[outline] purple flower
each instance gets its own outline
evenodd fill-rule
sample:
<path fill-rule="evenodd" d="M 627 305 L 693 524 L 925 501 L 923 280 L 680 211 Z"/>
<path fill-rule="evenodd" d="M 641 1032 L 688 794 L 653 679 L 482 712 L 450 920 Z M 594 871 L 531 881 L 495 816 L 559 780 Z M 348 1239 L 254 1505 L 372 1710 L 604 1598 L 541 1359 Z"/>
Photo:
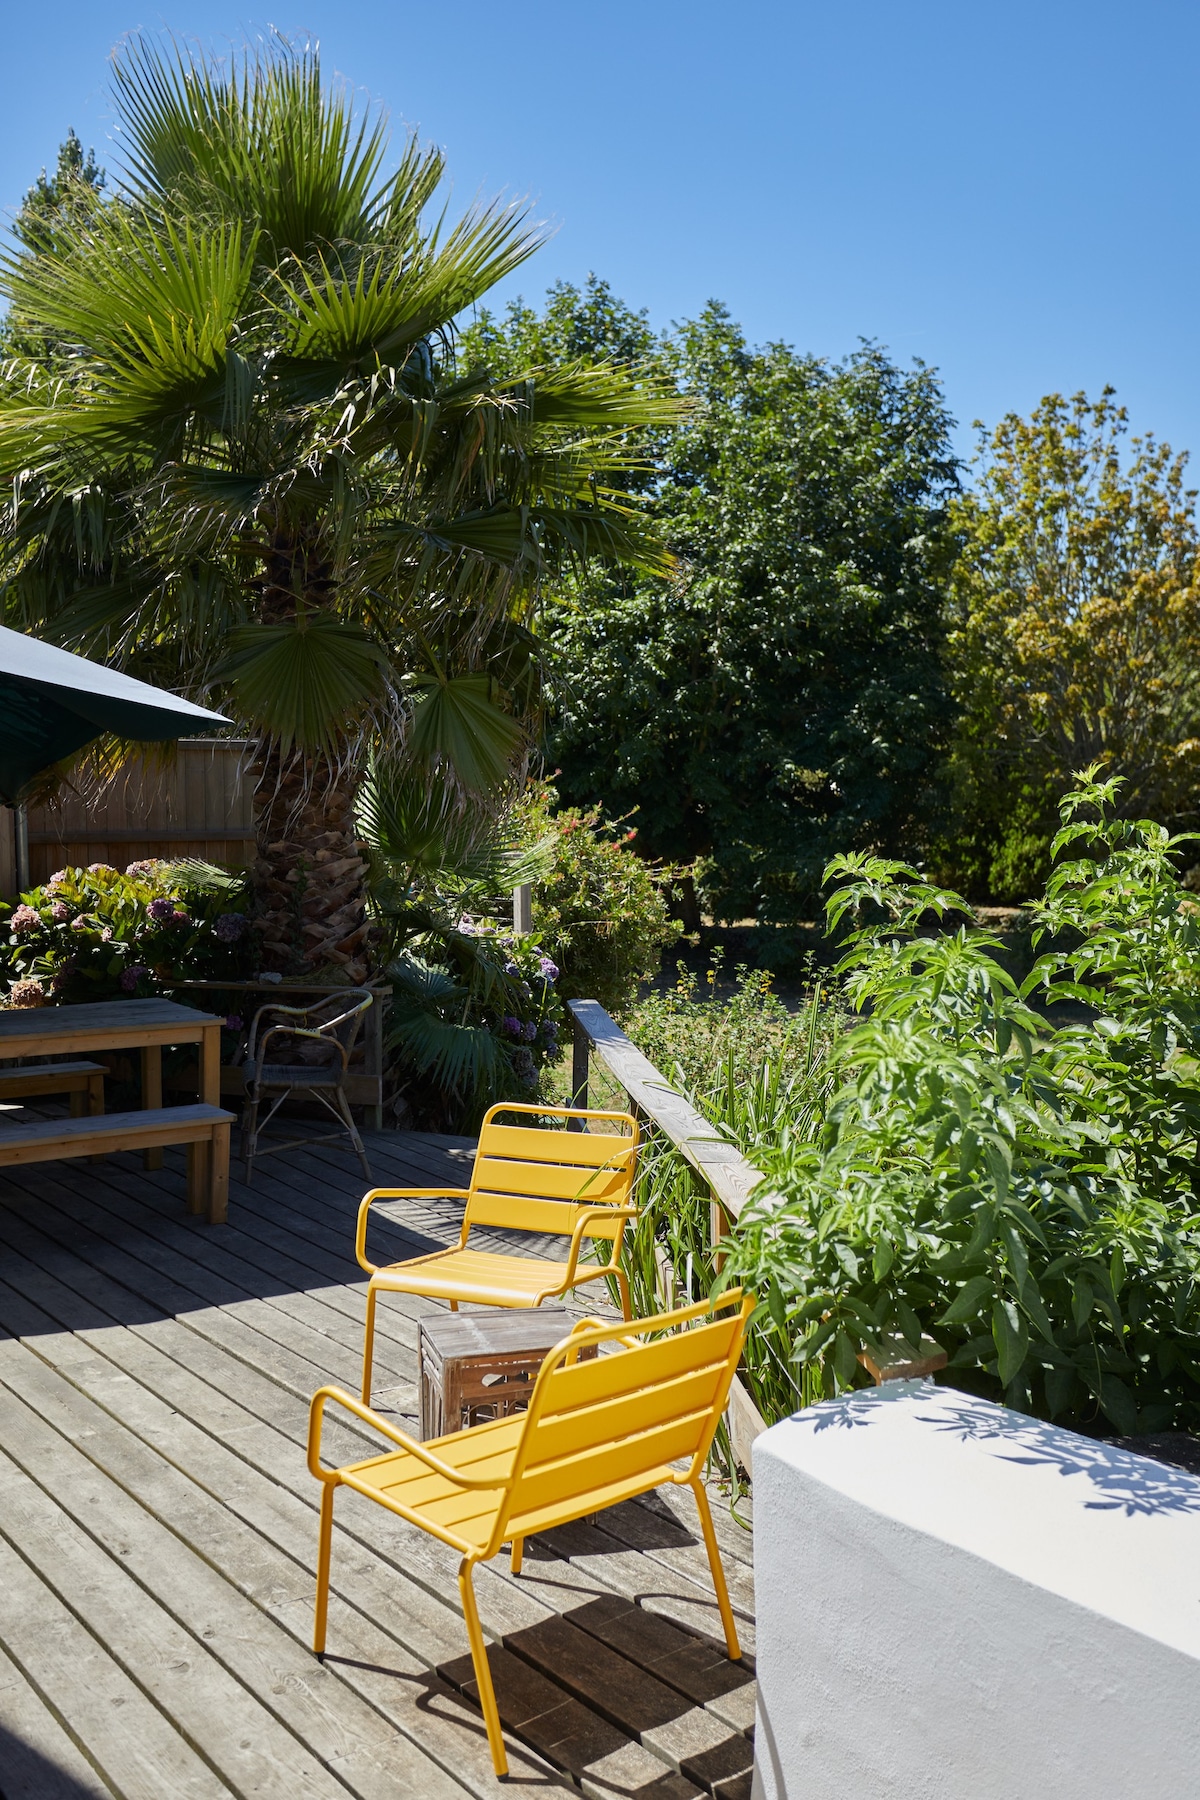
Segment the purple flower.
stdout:
<path fill-rule="evenodd" d="M 40 926 L 42 922 L 40 915 L 35 909 L 26 904 L 21 904 L 13 912 L 10 922 L 11 930 L 18 935 L 23 934 Z"/>
<path fill-rule="evenodd" d="M 539 963 L 539 971 L 544 980 L 551 984 L 556 980 L 560 972 L 558 967 L 549 957 L 541 956 Z"/>
<path fill-rule="evenodd" d="M 120 973 L 119 984 L 124 992 L 131 993 L 135 992 L 140 979 L 151 972 L 146 966 L 138 964 L 132 964 Z"/>
<path fill-rule="evenodd" d="M 518 1078 L 527 1084 L 531 1084 L 536 1081 L 536 1068 L 530 1051 L 522 1047 L 514 1052 L 512 1062 L 513 1069 Z"/>
<path fill-rule="evenodd" d="M 536 1021 L 531 1019 L 525 1022 L 522 1034 L 526 1042 L 531 1043 L 537 1038 L 538 1026 Z"/>
<path fill-rule="evenodd" d="M 174 900 L 161 895 L 150 902 L 147 909 L 148 917 L 156 923 L 163 923 L 171 919 L 176 911 Z"/>
<path fill-rule="evenodd" d="M 58 924 L 63 924 L 68 922 L 71 916 L 69 907 L 63 901 L 55 901 L 50 908 L 51 919 Z"/>
<path fill-rule="evenodd" d="M 547 1019 L 543 1022 L 542 1030 L 544 1037 L 551 1046 L 557 1042 L 559 1031 L 557 1022 L 553 1019 Z"/>
<path fill-rule="evenodd" d="M 521 972 L 518 964 L 514 961 L 510 961 L 504 965 L 504 975 L 511 977 L 515 977 L 519 976 Z"/>
<path fill-rule="evenodd" d="M 213 926 L 214 934 L 220 942 L 230 944 L 238 942 L 243 934 L 246 924 L 244 915 L 237 913 L 226 913 L 219 916 Z"/>
<path fill-rule="evenodd" d="M 240 1032 L 243 1027 L 244 1022 L 241 1016 L 236 1014 L 231 1014 L 225 1017 L 225 1026 L 229 1031 Z"/>
<path fill-rule="evenodd" d="M 501 1022 L 503 1030 L 512 1037 L 518 1038 L 522 1036 L 522 1025 L 519 1019 L 511 1015 L 505 1015 Z"/>
<path fill-rule="evenodd" d="M 72 971 L 64 966 L 52 976 L 50 985 L 52 992 L 57 993 L 63 992 L 70 983 Z"/>
<path fill-rule="evenodd" d="M 190 925 L 192 921 L 190 915 L 186 910 L 175 908 L 171 913 L 168 922 L 176 926 Z"/>

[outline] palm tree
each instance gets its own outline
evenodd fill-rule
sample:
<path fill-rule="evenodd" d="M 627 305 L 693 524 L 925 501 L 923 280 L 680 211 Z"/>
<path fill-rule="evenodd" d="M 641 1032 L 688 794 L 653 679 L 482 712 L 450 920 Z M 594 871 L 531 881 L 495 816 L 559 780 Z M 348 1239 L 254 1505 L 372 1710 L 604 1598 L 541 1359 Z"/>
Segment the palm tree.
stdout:
<path fill-rule="evenodd" d="M 456 363 L 454 319 L 527 258 L 540 240 L 520 209 L 495 203 L 472 208 L 456 225 L 428 215 L 444 173 L 441 154 L 408 141 L 395 174 L 385 176 L 386 118 L 322 83 L 317 52 L 277 40 L 224 66 L 177 48 L 139 39 L 115 61 L 114 98 L 127 165 L 111 199 L 81 191 L 35 244 L 16 244 L 0 260 L 14 343 L 45 345 L 42 354 L 14 356 L 0 375 L 0 481 L 11 497 L 0 525 L 0 577 L 9 622 L 222 703 L 253 737 L 259 836 L 255 879 L 265 966 L 288 970 L 337 967 L 355 981 L 367 972 L 366 868 L 355 825 L 355 798 L 373 743 L 476 795 L 501 781 L 519 760 L 537 689 L 537 650 L 526 621 L 540 582 L 597 554 L 661 570 L 670 559 L 627 497 L 637 431 L 674 421 L 679 405 L 647 376 L 577 365 L 501 379 Z"/>

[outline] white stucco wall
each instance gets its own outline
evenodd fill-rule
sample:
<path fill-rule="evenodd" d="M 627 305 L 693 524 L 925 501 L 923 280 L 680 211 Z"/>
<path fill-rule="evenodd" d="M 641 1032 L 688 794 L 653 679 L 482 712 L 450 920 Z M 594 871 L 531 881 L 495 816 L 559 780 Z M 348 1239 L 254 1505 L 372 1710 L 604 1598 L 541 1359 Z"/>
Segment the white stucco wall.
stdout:
<path fill-rule="evenodd" d="M 1200 1800 L 1200 1479 L 930 1383 L 897 1382 L 810 1409 L 766 1432 L 753 1447 L 759 1693 L 754 1800 L 1109 1800 Z"/>

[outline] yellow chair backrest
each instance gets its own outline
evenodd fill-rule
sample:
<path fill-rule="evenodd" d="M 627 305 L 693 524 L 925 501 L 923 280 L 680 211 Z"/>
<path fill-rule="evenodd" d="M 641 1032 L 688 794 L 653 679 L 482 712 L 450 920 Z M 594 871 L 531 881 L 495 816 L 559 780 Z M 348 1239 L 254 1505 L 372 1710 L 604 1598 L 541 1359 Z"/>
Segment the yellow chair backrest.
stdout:
<path fill-rule="evenodd" d="M 523 1537 L 566 1517 L 577 1516 L 576 1503 L 588 1502 L 587 1510 L 598 1510 L 630 1494 L 646 1491 L 648 1477 L 681 1482 L 695 1477 L 706 1458 L 737 1367 L 753 1296 L 733 1289 L 722 1297 L 635 1324 L 634 1332 L 655 1335 L 647 1342 L 634 1341 L 629 1323 L 601 1327 L 589 1320 L 547 1356 L 535 1386 L 512 1472 L 510 1490 L 495 1531 L 496 1546 L 510 1536 Z M 671 1469 L 682 1457 L 691 1460 L 686 1475 Z M 600 1353 L 582 1361 L 579 1352 L 595 1345 Z M 604 1345 L 632 1344 L 605 1355 Z"/>
<path fill-rule="evenodd" d="M 497 1123 L 498 1114 L 531 1114 L 541 1118 L 573 1116 L 565 1109 L 510 1104 L 490 1108 L 482 1124 L 465 1213 L 465 1224 L 571 1235 L 586 1208 L 628 1206 L 641 1136 L 637 1122 L 628 1113 L 592 1111 L 587 1119 L 621 1126 L 621 1133 L 542 1128 Z M 584 1236 L 613 1239 L 620 1235 L 622 1220 L 599 1218 L 587 1222 Z"/>

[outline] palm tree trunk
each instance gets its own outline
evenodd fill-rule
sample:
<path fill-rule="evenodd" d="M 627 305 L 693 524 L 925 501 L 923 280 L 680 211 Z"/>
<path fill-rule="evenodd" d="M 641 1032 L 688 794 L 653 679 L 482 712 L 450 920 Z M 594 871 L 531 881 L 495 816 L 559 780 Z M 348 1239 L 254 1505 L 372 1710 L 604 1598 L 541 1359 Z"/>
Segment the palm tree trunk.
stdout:
<path fill-rule="evenodd" d="M 255 771 L 257 850 L 254 879 L 263 968 L 287 975 L 321 976 L 359 986 L 369 976 L 369 927 L 366 916 L 366 861 L 354 826 L 354 778 L 331 779 L 328 767 L 296 754 L 283 761 L 273 745 L 261 749 Z"/>

